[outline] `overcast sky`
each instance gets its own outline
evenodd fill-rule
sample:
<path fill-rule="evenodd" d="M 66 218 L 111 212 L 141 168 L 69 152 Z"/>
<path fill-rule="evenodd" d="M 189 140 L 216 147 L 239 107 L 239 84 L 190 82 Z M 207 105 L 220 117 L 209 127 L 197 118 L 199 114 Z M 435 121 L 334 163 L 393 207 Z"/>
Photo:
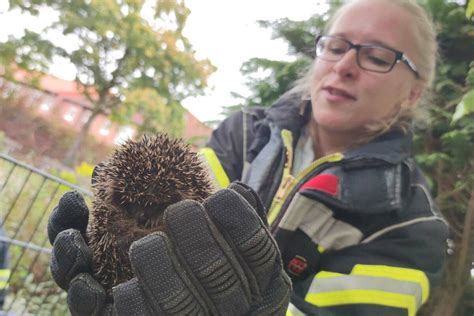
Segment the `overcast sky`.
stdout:
<path fill-rule="evenodd" d="M 207 90 L 206 96 L 185 100 L 184 105 L 202 121 L 217 119 L 222 106 L 233 105 L 237 102 L 229 95 L 233 91 L 245 95 L 249 92 L 244 85 L 245 79 L 239 72 L 242 63 L 253 57 L 261 57 L 287 61 L 287 46 L 282 40 L 271 40 L 271 30 L 261 28 L 257 25 L 256 20 L 274 20 L 286 17 L 295 20 L 305 20 L 322 8 L 324 1 L 304 0 L 285 1 L 281 0 L 242 0 L 238 1 L 206 0 L 189 0 L 185 2 L 192 12 L 189 17 L 185 29 L 185 35 L 190 39 L 198 53 L 198 57 L 207 57 L 219 68 L 212 76 L 209 82 L 211 87 Z"/>
<path fill-rule="evenodd" d="M 184 34 L 189 38 L 197 53 L 197 58 L 207 58 L 217 67 L 217 71 L 210 77 L 209 86 L 204 96 L 186 99 L 182 104 L 200 120 L 205 121 L 220 119 L 221 106 L 232 105 L 237 102 L 230 97 L 232 91 L 245 95 L 249 92 L 244 85 L 245 80 L 239 71 L 242 63 L 253 57 L 260 57 L 281 60 L 288 60 L 286 43 L 279 40 L 272 40 L 270 30 L 260 28 L 257 24 L 256 20 L 274 20 L 285 17 L 295 20 L 304 20 L 321 9 L 327 1 L 301 0 L 286 1 L 282 0 L 242 0 L 236 1 L 224 0 L 187 0 L 186 4 L 191 11 L 190 15 L 186 24 Z M 40 28 L 50 21 L 47 11 L 43 16 L 43 20 L 35 21 L 23 19 L 17 14 L 6 14 L 7 1 L 0 0 L 0 40 L 4 40 L 7 34 L 20 34 L 25 27 L 32 28 Z M 56 64 L 51 69 L 52 74 L 67 80 L 72 80 L 74 71 L 63 64 Z"/>

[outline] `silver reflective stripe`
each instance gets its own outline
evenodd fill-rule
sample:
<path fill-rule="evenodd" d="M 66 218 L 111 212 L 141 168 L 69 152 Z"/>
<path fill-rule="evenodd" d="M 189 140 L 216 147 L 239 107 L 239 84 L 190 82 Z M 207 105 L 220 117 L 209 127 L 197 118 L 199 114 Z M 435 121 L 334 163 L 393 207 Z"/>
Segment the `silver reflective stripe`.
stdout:
<path fill-rule="evenodd" d="M 245 164 L 247 163 L 247 141 L 248 143 L 247 136 L 248 131 L 247 122 L 247 117 L 248 113 L 245 108 L 242 110 L 243 128 L 243 146 L 242 150 L 243 154 L 242 160 L 245 168 Z M 243 171 L 242 174 L 244 174 Z"/>
<path fill-rule="evenodd" d="M 341 276 L 317 278 L 317 276 L 313 281 L 308 292 L 313 295 L 338 292 L 341 296 L 345 292 L 353 290 L 360 291 L 372 291 L 370 290 L 386 293 L 393 293 L 410 296 L 414 297 L 416 302 L 416 310 L 422 305 L 422 289 L 419 283 L 383 277 L 352 275 L 342 275 Z M 374 301 L 373 304 L 377 304 L 380 302 Z"/>
<path fill-rule="evenodd" d="M 389 202 L 390 206 L 396 209 L 400 207 L 401 203 L 401 176 L 400 178 L 401 170 L 401 164 L 393 168 L 389 168 L 384 171 L 385 183 L 387 195 L 387 201 Z"/>
<path fill-rule="evenodd" d="M 279 225 L 283 229 L 294 231 L 299 228 L 312 239 L 312 241 L 326 249 L 331 249 L 335 250 L 359 243 L 363 236 L 362 232 L 356 228 L 344 222 L 337 220 L 333 217 L 333 213 L 330 209 L 320 202 L 297 193 L 290 204 L 286 213 Z"/>
<path fill-rule="evenodd" d="M 280 135 L 281 130 L 273 124 L 270 124 L 270 128 L 271 132 L 269 140 L 254 159 L 246 172 L 246 177 L 241 180 L 248 185 L 259 194 L 266 190 L 268 185 L 270 185 L 267 180 L 274 170 L 271 169 L 279 159 L 283 149 L 283 142 Z"/>
<path fill-rule="evenodd" d="M 298 228 L 306 221 L 317 221 L 317 217 L 332 217 L 332 211 L 321 203 L 313 200 L 312 199 L 309 203 L 309 199 L 297 193 L 292 200 L 285 214 L 279 224 L 279 227 L 287 230 L 294 231 Z"/>
<path fill-rule="evenodd" d="M 289 316 L 305 316 L 305 314 L 301 311 L 294 305 L 290 302 L 289 306 L 288 307 L 286 315 Z"/>
<path fill-rule="evenodd" d="M 424 272 L 416 269 L 392 266 L 380 265 L 372 265 L 356 264 L 349 275 L 328 271 L 322 271 L 318 273 L 312 281 L 310 288 L 305 297 L 305 301 L 319 307 L 338 306 L 347 304 L 366 305 L 378 305 L 407 310 L 409 316 L 415 316 L 418 309 L 422 304 L 426 302 L 429 296 L 429 280 Z"/>
<path fill-rule="evenodd" d="M 309 128 L 309 124 L 305 124 L 307 125 L 302 129 L 296 145 L 294 149 L 294 156 L 292 169 L 291 174 L 295 176 L 297 175 L 312 163 L 315 159 L 313 145 L 313 140 L 310 134 Z"/>
<path fill-rule="evenodd" d="M 329 228 L 326 234 L 320 232 L 314 239 L 319 240 L 318 244 L 326 249 L 331 249 L 336 250 L 344 248 L 349 246 L 354 245 L 359 243 L 363 236 L 362 232 L 356 228 L 344 222 L 331 218 L 331 220 L 326 224 Z M 302 227 L 302 230 L 305 231 L 305 227 Z"/>
<path fill-rule="evenodd" d="M 386 227 L 383 229 L 376 232 L 363 240 L 361 243 L 366 243 L 370 242 L 379 237 L 389 232 L 397 229 L 415 224 L 420 222 L 433 221 L 437 220 L 441 221 L 445 223 L 445 221 L 438 217 L 432 216 L 428 217 L 423 217 L 414 219 L 404 222 Z"/>

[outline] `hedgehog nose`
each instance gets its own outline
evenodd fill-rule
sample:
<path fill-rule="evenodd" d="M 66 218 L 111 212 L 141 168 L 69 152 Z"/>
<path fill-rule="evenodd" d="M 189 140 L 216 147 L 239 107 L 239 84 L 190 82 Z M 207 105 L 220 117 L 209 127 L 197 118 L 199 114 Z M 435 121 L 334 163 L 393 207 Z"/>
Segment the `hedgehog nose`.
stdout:
<path fill-rule="evenodd" d="M 146 224 L 147 220 L 147 217 L 146 217 L 144 212 L 140 212 L 138 215 L 138 216 L 137 220 L 138 224 L 142 226 Z"/>

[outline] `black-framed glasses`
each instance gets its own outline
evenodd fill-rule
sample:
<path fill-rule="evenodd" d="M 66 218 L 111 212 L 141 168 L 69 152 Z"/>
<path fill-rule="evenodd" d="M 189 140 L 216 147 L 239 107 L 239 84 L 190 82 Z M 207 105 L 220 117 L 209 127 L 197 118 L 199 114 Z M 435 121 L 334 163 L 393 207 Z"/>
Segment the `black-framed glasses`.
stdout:
<path fill-rule="evenodd" d="M 316 38 L 316 57 L 328 61 L 339 61 L 350 49 L 354 48 L 356 51 L 356 58 L 358 66 L 363 69 L 374 72 L 383 73 L 389 73 L 397 63 L 402 62 L 407 65 L 417 78 L 421 78 L 414 63 L 402 52 L 386 47 L 375 45 L 364 45 L 354 44 L 349 41 L 336 36 L 321 35 Z"/>

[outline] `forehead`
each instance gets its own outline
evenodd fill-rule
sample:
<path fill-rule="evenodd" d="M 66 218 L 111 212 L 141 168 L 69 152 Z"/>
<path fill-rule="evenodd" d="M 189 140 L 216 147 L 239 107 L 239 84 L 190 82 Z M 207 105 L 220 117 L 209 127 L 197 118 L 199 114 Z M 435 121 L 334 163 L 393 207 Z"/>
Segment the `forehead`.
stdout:
<path fill-rule="evenodd" d="M 355 43 L 376 43 L 381 42 L 388 46 L 405 52 L 412 47 L 412 38 L 410 30 L 412 21 L 409 13 L 399 6 L 383 1 L 362 1 L 357 3 L 349 4 L 347 7 L 343 8 L 341 13 L 334 22 L 329 33 L 335 35 L 340 35 Z"/>

